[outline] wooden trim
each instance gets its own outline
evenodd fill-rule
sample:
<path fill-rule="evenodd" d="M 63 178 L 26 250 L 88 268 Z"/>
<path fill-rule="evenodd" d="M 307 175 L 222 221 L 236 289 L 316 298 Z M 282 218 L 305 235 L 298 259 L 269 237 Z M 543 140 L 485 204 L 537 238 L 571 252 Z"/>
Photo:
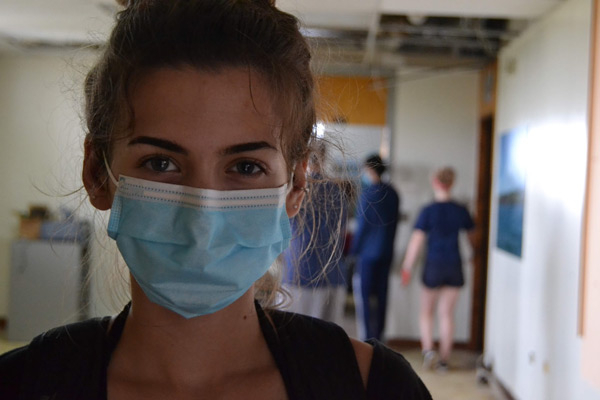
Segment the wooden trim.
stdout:
<path fill-rule="evenodd" d="M 596 112 L 600 107 L 597 103 L 600 103 L 600 77 L 597 70 L 600 68 L 600 53 L 598 50 L 600 38 L 600 8 L 597 0 L 592 1 L 592 22 L 590 44 L 590 91 L 588 105 L 588 125 L 589 129 L 588 136 L 587 172 L 586 181 L 586 189 L 585 202 L 582 221 L 581 268 L 579 288 L 578 327 L 577 332 L 579 336 L 583 336 L 585 332 L 584 322 L 587 268 L 589 268 L 588 251 L 592 245 L 588 236 L 589 226 L 590 225 L 588 219 L 591 214 L 592 200 L 592 194 L 590 189 L 592 185 L 593 160 L 594 150 L 596 146 L 595 141 L 594 132 L 598 131 L 600 135 L 600 113 Z"/>
<path fill-rule="evenodd" d="M 494 119 L 493 115 L 481 117 L 479 131 L 479 151 L 478 174 L 477 197 L 475 215 L 475 236 L 473 266 L 473 285 L 471 295 L 472 299 L 471 312 L 471 328 L 469 345 L 471 350 L 479 351 L 483 350 L 484 339 L 487 285 L 487 281 L 490 213 L 492 178 L 494 131 Z"/>
<path fill-rule="evenodd" d="M 476 208 L 474 217 L 475 223 L 473 258 L 473 285 L 471 295 L 471 326 L 469 346 L 470 350 L 479 351 L 483 350 L 484 340 L 486 303 L 489 238 L 493 164 L 494 128 L 497 69 L 497 63 L 493 62 L 480 72 L 479 133 L 479 141 L 477 175 L 477 189 Z"/>
<path fill-rule="evenodd" d="M 499 395 L 502 396 L 500 400 L 516 400 L 515 398 L 506 387 L 498 378 L 495 374 L 491 374 L 493 375 L 493 385 L 500 391 Z"/>
<path fill-rule="evenodd" d="M 483 69 L 480 73 L 479 84 L 479 115 L 481 118 L 495 115 L 496 103 L 497 79 L 497 62 L 494 61 Z"/>

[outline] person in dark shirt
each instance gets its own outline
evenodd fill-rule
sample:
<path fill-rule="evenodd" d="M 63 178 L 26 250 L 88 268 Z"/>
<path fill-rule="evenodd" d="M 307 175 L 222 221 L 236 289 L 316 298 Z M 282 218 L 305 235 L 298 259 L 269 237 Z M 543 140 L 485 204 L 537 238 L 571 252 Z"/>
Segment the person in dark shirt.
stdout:
<path fill-rule="evenodd" d="M 353 281 L 359 336 L 363 339 L 372 338 L 381 339 L 384 330 L 387 305 L 388 280 L 394 253 L 394 246 L 400 207 L 400 197 L 391 184 L 381 181 L 386 168 L 379 154 L 366 158 L 364 172 L 367 183 L 361 193 L 356 213 L 356 230 L 353 237 L 350 254 L 357 256 L 357 266 Z M 376 309 L 371 309 L 371 296 L 376 298 Z"/>
<path fill-rule="evenodd" d="M 57 328 L 41 334 L 28 345 L 0 356 L 0 399 L 114 400 L 191 399 L 431 399 L 428 391 L 403 357 L 380 343 L 352 339 L 337 325 L 275 309 L 280 281 L 276 260 L 289 244 L 291 233 L 289 218 L 296 216 L 312 191 L 306 178 L 307 160 L 314 151 L 316 115 L 310 51 L 296 18 L 277 9 L 271 0 L 131 0 L 119 14 L 107 44 L 85 81 L 87 131 L 84 143 L 83 183 L 92 205 L 99 210 L 110 210 L 107 233 L 116 243 L 131 275 L 131 300 L 118 316 L 94 319 Z"/>
<path fill-rule="evenodd" d="M 448 167 L 437 171 L 432 180 L 435 201 L 422 209 L 416 221 L 408 246 L 402 269 L 402 281 L 405 286 L 409 283 L 414 265 L 423 244 L 427 241 L 427 251 L 422 277 L 423 284 L 420 311 L 420 328 L 425 368 L 435 367 L 441 371 L 446 371 L 453 344 L 454 312 L 460 289 L 464 284 L 461 255 L 459 249 L 459 234 L 461 230 L 471 231 L 475 226 L 467 209 L 451 199 L 451 191 L 455 178 L 455 171 Z M 440 336 L 440 347 L 439 358 L 433 347 L 433 317 L 436 304 L 438 305 Z"/>

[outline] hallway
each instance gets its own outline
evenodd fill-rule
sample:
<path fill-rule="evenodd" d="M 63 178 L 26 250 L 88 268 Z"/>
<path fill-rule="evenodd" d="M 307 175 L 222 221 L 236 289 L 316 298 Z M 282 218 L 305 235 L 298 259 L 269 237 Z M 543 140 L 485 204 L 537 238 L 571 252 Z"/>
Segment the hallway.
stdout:
<path fill-rule="evenodd" d="M 423 370 L 422 365 L 422 358 L 420 349 L 415 347 L 404 347 L 396 346 L 392 343 L 387 345 L 404 356 L 426 385 L 434 400 L 509 400 L 498 387 L 491 382 L 486 384 L 478 383 L 476 365 L 478 354 L 470 351 L 457 349 L 453 351 L 450 364 L 450 370 L 446 373 L 441 374 L 431 370 Z M 341 325 L 351 337 L 356 337 L 356 323 L 353 306 L 353 298 L 349 295 L 344 318 Z"/>
<path fill-rule="evenodd" d="M 445 373 L 439 373 L 433 370 L 425 370 L 421 367 L 422 361 L 421 354 L 419 349 L 409 349 L 393 348 L 401 353 L 410 363 L 429 389 L 434 400 L 506 400 L 505 396 L 493 384 L 487 383 L 478 383 L 476 368 L 475 369 L 477 355 L 471 352 L 464 350 L 455 350 L 450 365 L 451 369 Z"/>

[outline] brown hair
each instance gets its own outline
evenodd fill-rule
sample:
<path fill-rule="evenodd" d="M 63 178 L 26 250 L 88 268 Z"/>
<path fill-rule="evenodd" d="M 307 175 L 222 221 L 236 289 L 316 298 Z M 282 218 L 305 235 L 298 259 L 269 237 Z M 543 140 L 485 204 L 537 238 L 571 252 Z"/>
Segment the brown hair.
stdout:
<path fill-rule="evenodd" d="M 146 71 L 158 68 L 175 68 L 190 66 L 201 70 L 214 71 L 230 67 L 240 67 L 259 72 L 269 85 L 281 122 L 281 144 L 288 166 L 307 156 L 311 134 L 316 120 L 313 91 L 314 82 L 310 67 L 310 51 L 307 43 L 300 33 L 297 18 L 277 9 L 271 0 L 136 0 L 128 2 L 129 6 L 118 14 L 116 24 L 100 59 L 87 75 L 85 86 L 87 136 L 86 142 L 99 160 L 105 155 L 111 160 L 111 144 L 121 135 L 126 135 L 131 128 L 132 114 L 128 93 L 136 78 Z"/>

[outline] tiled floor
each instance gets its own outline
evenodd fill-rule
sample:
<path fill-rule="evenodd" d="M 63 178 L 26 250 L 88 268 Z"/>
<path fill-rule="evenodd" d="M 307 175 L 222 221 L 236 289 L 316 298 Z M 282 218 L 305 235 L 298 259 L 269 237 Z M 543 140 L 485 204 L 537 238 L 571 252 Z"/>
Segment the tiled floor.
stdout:
<path fill-rule="evenodd" d="M 457 350 L 453 352 L 450 365 L 451 369 L 443 375 L 431 370 L 423 370 L 422 365 L 422 358 L 420 349 L 414 348 L 405 349 L 401 348 L 393 348 L 404 356 L 419 375 L 429 390 L 434 400 L 504 400 L 504 396 L 495 385 L 482 384 L 477 381 L 476 368 L 476 360 L 478 355 L 470 351 Z M 341 325 L 351 337 L 356 337 L 356 321 L 354 315 L 351 298 Z"/>
<path fill-rule="evenodd" d="M 424 370 L 422 367 L 422 357 L 419 349 L 397 349 L 408 360 L 419 375 L 429 390 L 434 400 L 498 400 L 502 399 L 496 391 L 494 387 L 488 384 L 479 383 L 477 378 L 475 366 L 476 355 L 467 351 L 456 350 L 453 354 L 450 364 L 450 370 L 442 374 L 432 370 Z"/>

